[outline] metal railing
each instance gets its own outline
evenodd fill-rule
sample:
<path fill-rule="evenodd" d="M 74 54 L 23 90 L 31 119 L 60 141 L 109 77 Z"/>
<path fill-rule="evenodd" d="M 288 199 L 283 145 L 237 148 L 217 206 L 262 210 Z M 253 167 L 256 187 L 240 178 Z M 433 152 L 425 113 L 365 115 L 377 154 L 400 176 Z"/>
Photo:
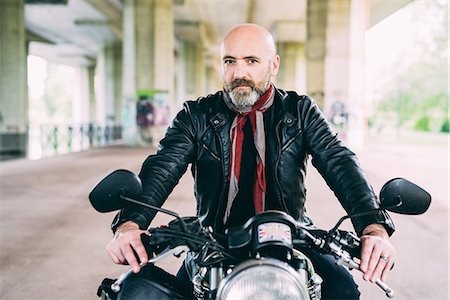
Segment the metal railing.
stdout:
<path fill-rule="evenodd" d="M 39 126 L 39 143 L 35 143 L 34 147 L 39 146 L 35 144 L 40 144 L 41 157 L 45 157 L 79 151 L 87 149 L 109 145 L 121 139 L 122 137 L 122 126 L 117 124 L 104 126 L 90 123 L 91 124 L 66 125 L 68 124 L 43 124 Z M 36 151 L 36 149 L 30 149 L 30 151 Z M 32 135 L 30 131 L 30 139 Z"/>

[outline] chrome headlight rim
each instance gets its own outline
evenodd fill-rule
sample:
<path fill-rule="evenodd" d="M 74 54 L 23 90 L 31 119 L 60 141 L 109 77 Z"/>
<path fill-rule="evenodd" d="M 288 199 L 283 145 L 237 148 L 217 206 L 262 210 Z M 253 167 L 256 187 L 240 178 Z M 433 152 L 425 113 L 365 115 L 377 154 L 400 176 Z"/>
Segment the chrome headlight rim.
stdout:
<path fill-rule="evenodd" d="M 309 294 L 306 286 L 303 284 L 300 276 L 296 270 L 286 263 L 275 259 L 269 258 L 263 258 L 259 259 L 251 259 L 243 262 L 233 269 L 233 271 L 220 282 L 219 287 L 217 293 L 217 300 L 222 300 L 230 288 L 230 283 L 241 273 L 247 270 L 255 267 L 264 266 L 269 266 L 274 267 L 281 270 L 291 276 L 297 288 L 302 295 L 304 299 L 309 299 Z"/>

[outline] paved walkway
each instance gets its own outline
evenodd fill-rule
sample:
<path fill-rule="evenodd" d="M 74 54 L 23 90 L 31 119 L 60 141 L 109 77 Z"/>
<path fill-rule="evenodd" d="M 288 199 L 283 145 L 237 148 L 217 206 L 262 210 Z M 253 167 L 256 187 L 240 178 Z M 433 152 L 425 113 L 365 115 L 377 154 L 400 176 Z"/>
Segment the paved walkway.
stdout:
<path fill-rule="evenodd" d="M 90 207 L 87 196 L 91 188 L 108 173 L 118 168 L 125 168 L 137 172 L 142 162 L 149 153 L 150 149 L 116 146 L 34 161 L 21 160 L 0 162 L 0 299 L 96 299 L 95 290 L 103 277 L 117 277 L 126 267 L 113 265 L 104 249 L 111 236 L 108 226 L 115 213 L 99 214 Z M 384 182 L 394 177 L 404 177 L 426 188 L 433 195 L 433 205 L 424 216 L 413 216 L 393 215 L 398 230 L 393 237 L 399 256 L 388 283 L 396 292 L 396 299 L 448 299 L 448 148 L 442 137 L 436 142 L 420 143 L 400 143 L 385 137 L 371 140 L 366 149 L 357 152 L 375 189 L 379 190 Z M 308 210 L 318 225 L 329 229 L 343 213 L 334 197 L 315 170 L 311 169 L 308 179 Z M 191 215 L 194 211 L 192 180 L 188 171 L 164 207 L 175 209 L 183 215 Z M 363 299 L 386 299 L 377 287 L 361 281 L 361 275 L 355 274 L 363 292 Z M 159 215 L 153 224 L 165 223 L 167 218 Z M 165 264 L 174 269 L 179 262 L 175 260 Z"/>

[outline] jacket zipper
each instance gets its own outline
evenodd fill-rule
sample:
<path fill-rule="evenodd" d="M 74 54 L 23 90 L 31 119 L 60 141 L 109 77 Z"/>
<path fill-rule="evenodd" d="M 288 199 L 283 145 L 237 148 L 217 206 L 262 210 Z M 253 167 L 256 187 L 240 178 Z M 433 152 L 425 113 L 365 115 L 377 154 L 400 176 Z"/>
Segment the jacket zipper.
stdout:
<path fill-rule="evenodd" d="M 227 179 L 227 174 L 225 174 L 225 168 L 224 151 L 222 138 L 220 133 L 216 130 L 216 136 L 218 136 L 220 145 L 222 150 L 221 153 L 221 164 L 223 177 L 223 181 L 221 193 L 218 200 L 216 215 L 214 220 L 214 224 L 217 229 L 219 214 L 220 213 L 224 210 L 223 207 L 223 200 L 226 187 Z M 224 227 L 225 223 L 224 225 L 222 219 L 220 225 L 221 223 Z"/>
<path fill-rule="evenodd" d="M 276 134 L 278 145 L 278 155 L 277 160 L 275 166 L 275 175 L 274 173 L 275 178 L 275 182 L 277 186 L 280 196 L 280 201 L 283 207 L 288 214 L 289 212 L 286 205 L 286 204 L 284 200 L 282 191 L 278 176 L 278 168 L 281 157 L 281 140 L 279 134 L 280 128 L 282 121 L 278 123 L 276 127 Z"/>

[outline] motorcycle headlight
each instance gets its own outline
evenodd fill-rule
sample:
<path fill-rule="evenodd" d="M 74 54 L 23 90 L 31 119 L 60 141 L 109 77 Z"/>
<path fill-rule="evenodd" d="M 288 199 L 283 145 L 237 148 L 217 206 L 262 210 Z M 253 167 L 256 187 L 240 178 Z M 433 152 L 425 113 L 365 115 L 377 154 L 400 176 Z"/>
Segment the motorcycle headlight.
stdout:
<path fill-rule="evenodd" d="M 232 273 L 223 279 L 220 284 L 217 295 L 217 299 L 224 300 L 249 299 L 280 300 L 294 300 L 309 299 L 307 289 L 305 285 L 301 280 L 299 274 L 293 269 L 285 263 L 271 259 L 262 259 L 260 260 L 251 260 L 244 263 L 235 268 Z"/>

